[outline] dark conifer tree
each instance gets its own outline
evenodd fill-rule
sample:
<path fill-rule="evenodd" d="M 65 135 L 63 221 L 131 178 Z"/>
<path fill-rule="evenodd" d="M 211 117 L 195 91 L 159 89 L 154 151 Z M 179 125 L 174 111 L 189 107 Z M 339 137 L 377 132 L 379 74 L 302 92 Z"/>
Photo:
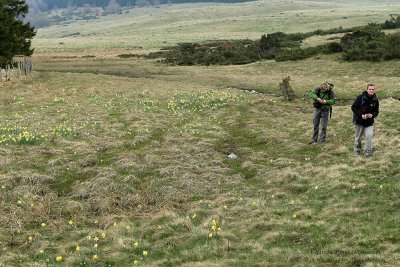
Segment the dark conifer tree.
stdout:
<path fill-rule="evenodd" d="M 28 6 L 25 0 L 0 0 L 0 63 L 5 63 L 10 61 L 16 55 L 24 55 L 29 56 L 33 53 L 33 49 L 31 49 L 31 40 L 36 34 L 34 27 L 31 27 L 29 22 L 25 24 L 22 20 L 28 12 Z"/>

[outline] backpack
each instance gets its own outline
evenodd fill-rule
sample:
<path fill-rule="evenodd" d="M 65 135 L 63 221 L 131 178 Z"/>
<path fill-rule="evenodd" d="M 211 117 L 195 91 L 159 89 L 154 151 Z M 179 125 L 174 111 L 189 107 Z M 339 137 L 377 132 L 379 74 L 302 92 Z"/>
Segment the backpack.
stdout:
<path fill-rule="evenodd" d="M 332 90 L 334 86 L 332 83 L 328 83 L 329 87 L 329 88 L 325 93 L 326 96 L 328 94 L 330 99 L 332 99 L 333 95 L 332 94 Z M 313 104 L 315 108 L 319 108 L 323 105 L 317 102 L 314 102 Z M 316 95 L 320 98 L 321 89 L 319 86 L 318 89 L 316 93 Z M 332 106 L 329 107 L 330 119 L 332 116 Z"/>

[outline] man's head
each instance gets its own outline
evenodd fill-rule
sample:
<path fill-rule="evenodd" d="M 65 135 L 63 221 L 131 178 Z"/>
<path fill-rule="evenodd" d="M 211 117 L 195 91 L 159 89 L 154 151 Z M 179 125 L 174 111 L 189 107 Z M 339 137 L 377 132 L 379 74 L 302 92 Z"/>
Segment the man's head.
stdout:
<path fill-rule="evenodd" d="M 372 84 L 368 84 L 367 88 L 367 92 L 369 96 L 370 96 L 374 95 L 376 90 L 375 85 L 371 83 Z"/>
<path fill-rule="evenodd" d="M 323 82 L 323 84 L 322 82 L 320 86 L 321 90 L 321 91 L 325 92 L 326 91 L 329 89 L 329 84 L 327 82 Z"/>

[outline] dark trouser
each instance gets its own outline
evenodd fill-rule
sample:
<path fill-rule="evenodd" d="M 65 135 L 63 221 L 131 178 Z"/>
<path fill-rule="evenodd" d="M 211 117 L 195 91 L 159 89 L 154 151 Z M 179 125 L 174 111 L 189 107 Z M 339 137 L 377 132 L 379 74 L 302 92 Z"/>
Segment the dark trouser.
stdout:
<path fill-rule="evenodd" d="M 329 114 L 329 109 L 327 110 L 322 110 L 315 108 L 314 112 L 313 121 L 314 127 L 313 142 L 318 142 L 319 129 L 320 123 L 321 125 L 320 143 L 324 143 L 326 140 L 327 130 Z"/>

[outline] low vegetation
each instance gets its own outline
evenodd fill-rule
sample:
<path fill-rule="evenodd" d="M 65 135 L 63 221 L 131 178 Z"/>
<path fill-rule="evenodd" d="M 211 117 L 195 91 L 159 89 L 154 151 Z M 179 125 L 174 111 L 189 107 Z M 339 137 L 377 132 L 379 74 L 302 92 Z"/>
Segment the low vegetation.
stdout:
<path fill-rule="evenodd" d="M 168 44 L 181 43 L 184 37 L 192 44 L 206 36 L 217 36 L 216 29 L 211 32 L 203 20 L 204 10 L 196 4 L 190 16 L 199 32 L 190 36 L 190 22 L 181 27 L 182 31 L 157 39 L 157 31 L 164 32 L 166 21 L 175 16 L 174 23 L 182 23 L 180 10 L 135 18 L 135 22 L 152 25 L 145 34 L 124 17 L 111 16 L 100 27 L 72 22 L 68 25 L 40 30 L 35 40 L 34 71 L 30 76 L 0 83 L 0 266 L 273 266 L 277 265 L 396 266 L 400 257 L 398 220 L 400 164 L 398 154 L 400 124 L 397 118 L 400 110 L 399 60 L 383 61 L 342 61 L 337 54 L 324 54 L 298 61 L 277 61 L 271 58 L 241 65 L 167 65 L 156 59 L 147 59 L 142 56 L 159 48 L 165 39 Z M 353 156 L 353 129 L 350 104 L 370 81 L 377 85 L 382 110 L 375 124 L 374 153 L 372 158 Z M 309 146 L 312 130 L 312 102 L 303 94 L 327 80 L 334 84 L 339 103 L 334 107 L 328 130 L 328 142 L 324 145 Z M 308 3 L 287 3 L 267 1 L 271 24 L 278 17 L 297 27 L 295 15 L 281 14 L 282 7 L 311 14 L 321 14 L 313 9 L 307 13 Z M 244 5 L 207 8 L 207 16 L 225 15 L 225 9 L 232 7 L 254 14 L 265 10 L 261 1 Z M 254 16 L 237 24 L 250 26 L 228 41 L 241 40 L 254 27 Z M 339 14 L 351 22 L 354 10 L 370 11 L 358 2 Z M 372 8 L 375 14 L 386 13 L 386 5 Z M 332 5 L 326 4 L 324 15 L 337 16 L 337 12 L 330 12 Z M 110 43 L 98 36 L 113 36 L 125 32 Z M 226 30 L 222 38 L 207 39 L 227 40 L 232 31 Z M 215 25 L 236 24 L 232 20 Z M 247 41 L 237 41 L 244 46 L 252 44 Z M 361 20 L 374 18 L 361 15 Z M 82 34 L 62 38 L 77 32 Z"/>
<path fill-rule="evenodd" d="M 108 65 L 100 67 L 92 58 L 73 58 L 56 58 L 37 63 L 37 70 L 33 75 L 11 84 L 1 84 L 2 104 L 8 107 L 1 112 L 0 139 L 1 232 L 0 241 L 3 247 L 0 257 L 4 265 L 135 265 L 176 266 L 190 264 L 212 265 L 305 264 L 351 265 L 356 264 L 395 264 L 397 260 L 398 229 L 396 216 L 399 166 L 397 151 L 399 126 L 395 118 L 400 110 L 400 102 L 389 96 L 400 94 L 400 87 L 388 77 L 390 71 L 383 66 L 374 70 L 380 89 L 382 111 L 376 126 L 375 153 L 372 161 L 352 155 L 353 132 L 350 109 L 347 104 L 335 107 L 329 130 L 329 142 L 324 146 L 309 147 L 307 143 L 311 135 L 312 106 L 309 100 L 300 97 L 307 88 L 304 71 L 314 76 L 313 85 L 319 80 L 318 73 L 328 78 L 328 70 L 338 74 L 333 59 L 313 60 L 314 67 L 303 70 L 310 62 L 290 63 L 292 68 L 290 84 L 298 98 L 290 103 L 280 97 L 279 85 L 287 68 L 286 63 L 269 61 L 259 64 L 224 67 L 166 67 L 160 63 L 138 58 L 108 60 Z M 341 100 L 354 97 L 365 83 L 336 75 L 337 94 Z M 263 86 L 256 83 L 257 72 L 261 74 Z M 250 93 L 249 88 L 274 95 Z M 345 74 L 360 68 L 354 64 Z M 370 74 L 364 63 L 365 78 Z M 237 159 L 227 158 L 233 152 Z"/>
<path fill-rule="evenodd" d="M 345 29 L 342 27 L 326 30 L 317 30 L 306 33 L 295 33 L 287 34 L 283 32 L 277 32 L 261 36 L 260 40 L 223 41 L 203 43 L 182 43 L 175 47 L 168 48 L 161 51 L 152 53 L 148 56 L 149 58 L 160 57 L 164 58 L 166 63 L 178 65 L 211 65 L 216 64 L 220 65 L 241 64 L 245 64 L 258 61 L 264 59 L 274 59 L 278 61 L 292 61 L 305 59 L 323 53 L 327 54 L 332 53 L 342 52 L 342 59 L 346 61 L 362 60 L 373 61 L 396 59 L 400 59 L 400 33 L 385 34 L 382 29 L 396 29 L 400 27 L 400 15 L 391 15 L 390 19 L 381 24 L 369 24 L 363 27 L 359 26 Z M 307 38 L 319 35 L 323 35 L 338 34 L 339 33 L 345 33 L 340 42 L 332 41 L 319 45 L 305 48 L 301 48 L 302 41 Z"/>

